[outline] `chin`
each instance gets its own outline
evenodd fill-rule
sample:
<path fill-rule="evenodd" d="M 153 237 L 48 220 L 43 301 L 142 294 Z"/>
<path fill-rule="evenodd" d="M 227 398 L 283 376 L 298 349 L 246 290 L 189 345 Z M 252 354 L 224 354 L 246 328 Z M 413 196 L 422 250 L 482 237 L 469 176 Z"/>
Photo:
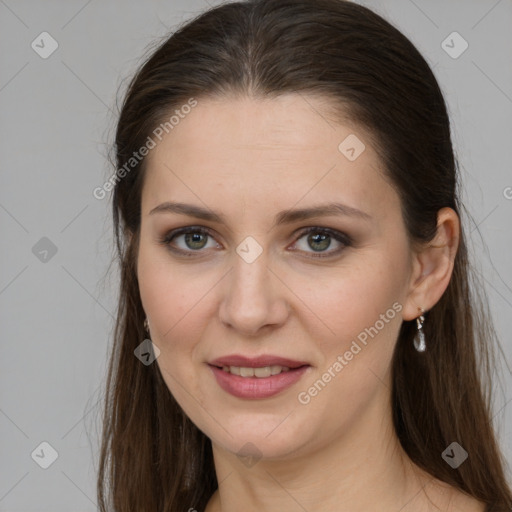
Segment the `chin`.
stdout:
<path fill-rule="evenodd" d="M 264 458 L 269 460 L 287 458 L 308 444 L 307 433 L 298 425 L 296 429 L 291 425 L 284 426 L 283 416 L 270 416 L 266 419 L 253 413 L 252 418 L 241 416 L 235 421 L 222 424 L 228 432 L 221 428 L 215 428 L 215 433 L 207 434 L 214 444 L 240 457 Z M 232 434 L 231 437 L 227 432 Z"/>

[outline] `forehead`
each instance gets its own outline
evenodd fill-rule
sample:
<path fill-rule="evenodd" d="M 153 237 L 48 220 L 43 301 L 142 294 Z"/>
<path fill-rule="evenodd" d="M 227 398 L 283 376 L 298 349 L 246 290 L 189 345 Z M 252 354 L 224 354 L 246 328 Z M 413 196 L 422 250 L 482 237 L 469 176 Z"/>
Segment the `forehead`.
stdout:
<path fill-rule="evenodd" d="M 307 152 L 317 157 L 328 148 L 336 150 L 341 136 L 353 132 L 353 127 L 342 125 L 333 121 L 333 107 L 329 108 L 327 100 L 316 97 L 309 97 L 299 94 L 288 94 L 273 98 L 251 98 L 247 97 L 229 98 L 207 98 L 197 100 L 197 105 L 187 115 L 183 115 L 164 138 L 150 156 L 172 149 L 177 154 L 194 148 L 195 152 L 216 154 L 220 157 L 220 147 L 223 151 L 252 153 L 250 159 L 263 151 L 271 152 L 275 155 L 287 153 L 290 158 L 296 153 L 303 154 Z"/>
<path fill-rule="evenodd" d="M 322 200 L 343 201 L 350 206 L 375 212 L 382 208 L 388 208 L 397 200 L 392 189 L 382 175 L 381 164 L 364 130 L 353 124 L 345 124 L 334 120 L 333 109 L 325 99 L 297 94 L 290 94 L 271 99 L 235 98 L 197 99 L 197 105 L 167 132 L 147 156 L 147 172 L 143 194 L 143 209 L 148 210 L 158 202 L 182 199 L 184 195 L 189 199 L 202 200 L 209 205 L 228 207 L 226 200 L 230 197 L 233 204 L 274 204 L 289 207 L 301 199 L 317 203 Z"/>

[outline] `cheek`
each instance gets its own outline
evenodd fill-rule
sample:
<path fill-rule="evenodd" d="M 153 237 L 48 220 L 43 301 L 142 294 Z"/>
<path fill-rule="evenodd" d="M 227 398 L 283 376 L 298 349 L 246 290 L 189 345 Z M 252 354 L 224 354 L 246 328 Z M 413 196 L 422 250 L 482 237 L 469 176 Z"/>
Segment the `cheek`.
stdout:
<path fill-rule="evenodd" d="M 386 259 L 362 258 L 358 264 L 344 269 L 329 280 L 320 280 L 321 286 L 306 286 L 303 290 L 307 297 L 304 302 L 311 304 L 324 323 L 335 332 L 321 337 L 311 329 L 310 336 L 315 342 L 321 354 L 320 363 L 313 378 L 305 380 L 299 391 L 298 402 L 305 407 L 301 412 L 309 418 L 320 418 L 326 433 L 334 433 L 338 428 L 347 429 L 386 388 L 395 344 L 401 326 L 401 284 L 397 277 L 401 272 Z M 323 328 L 322 332 L 330 332 Z"/>
<path fill-rule="evenodd" d="M 140 294 L 143 307 L 150 320 L 150 335 L 152 342 L 161 350 L 156 362 L 168 389 L 188 414 L 199 415 L 188 408 L 195 403 L 203 403 L 201 391 L 197 386 L 197 369 L 194 362 L 194 348 L 200 339 L 199 331 L 201 323 L 199 318 L 203 313 L 204 303 L 201 303 L 201 298 L 204 294 L 204 287 L 198 287 L 195 278 L 191 280 L 188 272 L 181 272 L 166 259 L 165 251 L 160 251 L 141 243 L 138 262 L 138 277 Z M 191 393 L 196 400 L 190 401 Z"/>
<path fill-rule="evenodd" d="M 200 312 L 199 301 L 204 293 L 203 288 L 197 287 L 197 278 L 190 275 L 190 271 L 184 270 L 170 264 L 170 260 L 162 249 L 150 247 L 146 244 L 141 243 L 138 262 L 138 276 L 140 295 L 144 310 L 150 320 L 152 334 L 160 339 L 164 346 L 177 338 L 175 333 L 179 331 L 182 325 L 189 325 L 191 316 Z"/>
<path fill-rule="evenodd" d="M 208 433 L 211 429 L 211 406 L 205 395 L 207 388 L 202 381 L 206 378 L 204 371 L 199 374 L 202 378 L 198 379 L 198 365 L 202 363 L 200 351 L 200 341 L 203 336 L 205 322 L 210 313 L 206 310 L 209 304 L 206 292 L 213 287 L 212 279 L 207 276 L 202 280 L 188 272 L 180 272 L 178 268 L 166 262 L 160 263 L 152 260 L 145 264 L 142 257 L 140 267 L 139 282 L 141 298 L 145 310 L 150 318 L 151 326 L 151 340 L 161 350 L 156 362 L 167 388 L 184 412 L 200 430 Z"/>
<path fill-rule="evenodd" d="M 309 322 L 311 339 L 318 339 L 322 351 L 330 353 L 334 349 L 339 350 L 359 337 L 363 341 L 369 328 L 375 334 L 375 326 L 384 339 L 388 335 L 395 339 L 401 319 L 400 313 L 404 290 L 405 258 L 369 252 L 365 255 L 358 255 L 356 264 L 348 260 L 334 271 L 297 278 L 293 288 L 304 303 L 302 318 L 312 318 Z M 322 334 L 317 330 L 315 335 L 313 323 L 320 329 Z"/>
<path fill-rule="evenodd" d="M 204 337 L 204 331 L 214 312 L 213 297 L 215 293 L 215 285 L 219 280 L 219 273 L 205 267 L 201 272 L 195 265 L 180 265 L 172 264 L 166 252 L 141 243 L 138 265 L 138 273 L 140 294 L 143 307 L 150 321 L 151 341 L 159 348 L 160 352 L 157 362 L 168 388 L 182 406 L 186 406 L 192 394 L 197 401 L 203 402 L 201 388 L 197 380 L 198 365 L 204 364 L 204 356 L 201 352 L 201 341 Z"/>

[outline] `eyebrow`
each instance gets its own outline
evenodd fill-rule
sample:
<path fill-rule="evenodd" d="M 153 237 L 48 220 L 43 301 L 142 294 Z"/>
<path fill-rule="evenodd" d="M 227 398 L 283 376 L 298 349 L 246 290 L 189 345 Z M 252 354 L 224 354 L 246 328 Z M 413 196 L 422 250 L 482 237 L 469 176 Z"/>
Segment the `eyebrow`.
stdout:
<path fill-rule="evenodd" d="M 326 216 L 349 216 L 358 218 L 368 221 L 373 218 L 367 213 L 352 207 L 339 203 L 328 203 L 326 204 L 299 209 L 290 209 L 281 211 L 276 214 L 272 227 L 279 225 L 288 224 L 317 217 Z M 223 215 L 206 208 L 195 205 L 178 202 L 165 202 L 152 209 L 148 214 L 151 215 L 158 213 L 172 213 L 191 216 L 197 218 L 207 221 L 227 225 L 226 219 Z"/>

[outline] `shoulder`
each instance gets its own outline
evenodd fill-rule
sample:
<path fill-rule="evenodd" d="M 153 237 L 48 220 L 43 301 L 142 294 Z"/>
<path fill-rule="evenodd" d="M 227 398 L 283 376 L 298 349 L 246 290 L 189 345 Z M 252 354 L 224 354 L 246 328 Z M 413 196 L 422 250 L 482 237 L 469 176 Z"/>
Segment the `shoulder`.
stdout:
<path fill-rule="evenodd" d="M 204 511 L 205 512 L 216 512 L 220 510 L 220 504 L 219 499 L 218 488 L 212 495 L 209 500 Z"/>
<path fill-rule="evenodd" d="M 459 489 L 437 479 L 433 479 L 427 487 L 427 494 L 433 505 L 432 509 L 441 512 L 489 512 L 486 504 L 467 494 Z"/>

